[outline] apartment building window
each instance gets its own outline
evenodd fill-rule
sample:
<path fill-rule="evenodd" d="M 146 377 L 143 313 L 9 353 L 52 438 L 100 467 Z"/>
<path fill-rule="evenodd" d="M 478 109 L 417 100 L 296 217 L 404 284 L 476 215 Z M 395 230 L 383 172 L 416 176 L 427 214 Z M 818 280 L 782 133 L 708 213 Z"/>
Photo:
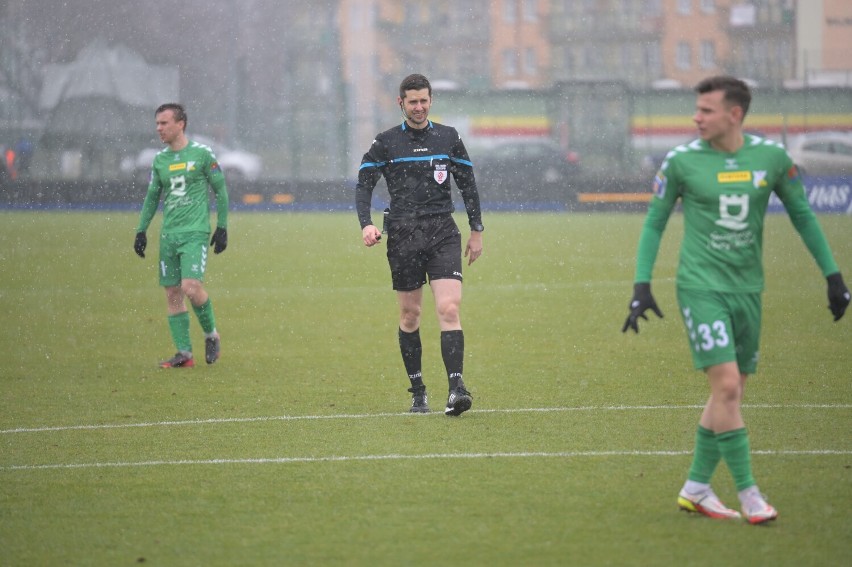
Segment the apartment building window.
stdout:
<path fill-rule="evenodd" d="M 702 12 L 709 14 L 715 13 L 715 0 L 700 0 L 700 8 Z"/>
<path fill-rule="evenodd" d="M 360 30 L 364 27 L 361 16 L 361 7 L 358 3 L 353 3 L 349 5 L 349 15 L 348 19 L 349 29 L 354 31 L 356 30 Z"/>
<path fill-rule="evenodd" d="M 711 40 L 702 40 L 700 45 L 699 62 L 702 69 L 711 69 L 716 67 L 716 56 L 715 43 Z"/>
<path fill-rule="evenodd" d="M 619 49 L 620 65 L 620 72 L 624 74 L 629 74 L 636 69 L 634 64 L 633 66 L 634 49 L 632 45 L 626 44 L 622 44 Z"/>
<path fill-rule="evenodd" d="M 643 12 L 646 16 L 651 17 L 656 17 L 662 15 L 662 0 L 644 0 L 644 7 Z"/>
<path fill-rule="evenodd" d="M 459 75 L 466 84 L 472 85 L 489 75 L 489 68 L 488 55 L 485 50 L 477 49 L 472 49 L 467 56 L 460 58 L 459 65 Z"/>
<path fill-rule="evenodd" d="M 526 75 L 533 76 L 537 75 L 538 68 L 537 55 L 535 49 L 531 47 L 527 47 L 524 52 L 524 71 Z"/>
<path fill-rule="evenodd" d="M 661 47 L 659 41 L 652 41 L 644 46 L 644 63 L 648 77 L 658 77 L 662 70 L 662 64 Z"/>
<path fill-rule="evenodd" d="M 418 7 L 412 2 L 405 2 L 403 6 L 403 22 L 408 25 L 414 25 L 417 23 L 419 16 L 418 11 Z"/>
<path fill-rule="evenodd" d="M 516 19 L 517 4 L 517 0 L 503 0 L 503 18 L 504 22 L 509 23 L 515 23 Z"/>
<path fill-rule="evenodd" d="M 678 13 L 685 15 L 689 15 L 692 10 L 692 0 L 677 0 L 677 9 Z"/>
<path fill-rule="evenodd" d="M 691 51 L 691 46 L 686 41 L 681 41 L 677 43 L 676 52 L 676 59 L 675 63 L 677 68 L 681 70 L 689 70 L 691 67 L 691 60 L 692 56 Z"/>
<path fill-rule="evenodd" d="M 561 68 L 565 73 L 567 77 L 571 76 L 575 73 L 576 69 L 575 58 L 574 50 L 570 47 L 565 47 L 562 53 L 562 59 Z"/>
<path fill-rule="evenodd" d="M 602 70 L 602 56 L 600 48 L 596 46 L 590 46 L 588 45 L 583 47 L 583 51 L 582 55 L 583 59 L 583 71 L 590 71 L 593 73 L 600 73 Z"/>
<path fill-rule="evenodd" d="M 523 18 L 525 22 L 538 22 L 538 0 L 523 0 Z"/>
<path fill-rule="evenodd" d="M 756 39 L 752 45 L 751 56 L 749 59 L 749 75 L 760 76 L 760 72 L 756 70 L 769 61 L 770 54 L 771 50 L 770 45 L 771 40 L 767 38 L 763 38 L 761 39 Z"/>
<path fill-rule="evenodd" d="M 503 67 L 503 72 L 506 77 L 515 77 L 518 73 L 518 68 L 517 53 L 511 49 L 506 49 L 502 51 Z"/>

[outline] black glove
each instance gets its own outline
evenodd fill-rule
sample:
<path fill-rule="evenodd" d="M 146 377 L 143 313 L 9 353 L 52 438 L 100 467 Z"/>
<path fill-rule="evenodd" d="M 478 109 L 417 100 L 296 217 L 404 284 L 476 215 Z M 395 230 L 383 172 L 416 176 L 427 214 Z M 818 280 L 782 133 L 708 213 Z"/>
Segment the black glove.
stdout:
<path fill-rule="evenodd" d="M 145 250 L 147 246 L 147 237 L 145 232 L 138 232 L 136 235 L 134 245 L 134 250 L 136 254 L 143 258 L 145 257 Z"/>
<path fill-rule="evenodd" d="M 842 318 L 851 299 L 850 292 L 844 283 L 841 273 L 837 272 L 828 276 L 827 281 L 828 287 L 827 291 L 829 303 L 829 307 L 834 317 L 835 322 Z"/>
<path fill-rule="evenodd" d="M 221 227 L 217 227 L 212 236 L 210 243 L 211 246 L 214 246 L 214 253 L 218 254 L 224 251 L 227 247 L 227 229 Z"/>
<path fill-rule="evenodd" d="M 646 309 L 651 309 L 658 317 L 663 318 L 663 314 L 658 307 L 651 293 L 650 287 L 650 283 L 636 283 L 634 286 L 634 292 L 629 306 L 630 312 L 622 328 L 622 332 L 626 332 L 630 327 L 637 333 L 639 332 L 638 323 L 638 318 L 648 319 L 645 314 Z"/>

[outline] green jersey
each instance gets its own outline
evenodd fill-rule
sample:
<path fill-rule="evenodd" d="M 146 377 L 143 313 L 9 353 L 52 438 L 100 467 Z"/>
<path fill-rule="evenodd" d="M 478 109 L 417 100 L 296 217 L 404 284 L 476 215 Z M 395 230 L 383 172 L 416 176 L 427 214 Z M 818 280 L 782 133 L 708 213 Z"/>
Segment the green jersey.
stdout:
<path fill-rule="evenodd" d="M 228 195 L 224 176 L 212 149 L 208 146 L 189 140 L 188 145 L 178 151 L 174 151 L 167 147 L 159 152 L 153 160 L 151 178 L 143 205 L 137 232 L 145 232 L 155 214 L 161 197 L 163 197 L 163 215 L 162 234 L 186 232 L 210 232 L 208 184 L 212 188 L 216 198 L 217 220 L 217 227 L 227 228 Z"/>
<path fill-rule="evenodd" d="M 727 153 L 715 150 L 705 141 L 699 139 L 670 150 L 655 179 L 653 196 L 640 238 L 635 282 L 650 282 L 663 231 L 678 200 L 682 203 L 684 231 L 677 274 L 678 288 L 732 292 L 761 292 L 763 288 L 762 244 L 765 213 L 772 191 L 780 198 L 796 229 L 825 276 L 838 271 L 824 234 L 809 204 L 797 170 L 784 148 L 778 143 L 754 135 L 744 135 L 744 144 L 737 152 Z"/>

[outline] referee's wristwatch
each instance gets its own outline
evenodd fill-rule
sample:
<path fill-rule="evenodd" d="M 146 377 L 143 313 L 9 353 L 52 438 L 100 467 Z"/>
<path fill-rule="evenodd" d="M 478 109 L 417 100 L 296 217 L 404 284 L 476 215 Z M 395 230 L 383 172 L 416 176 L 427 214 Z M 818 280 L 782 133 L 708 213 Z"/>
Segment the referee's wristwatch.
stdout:
<path fill-rule="evenodd" d="M 482 223 L 474 223 L 476 224 L 471 224 L 471 231 L 478 232 L 482 232 L 484 231 L 484 227 Z"/>

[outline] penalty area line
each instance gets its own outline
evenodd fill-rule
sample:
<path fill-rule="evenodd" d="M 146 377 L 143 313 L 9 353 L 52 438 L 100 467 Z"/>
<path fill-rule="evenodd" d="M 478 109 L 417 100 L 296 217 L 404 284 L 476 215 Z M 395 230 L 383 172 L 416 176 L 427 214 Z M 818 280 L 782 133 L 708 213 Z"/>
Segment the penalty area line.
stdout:
<path fill-rule="evenodd" d="M 28 471 L 65 469 L 128 468 L 166 466 L 256 465 L 341 462 L 388 461 L 452 459 L 494 459 L 547 458 L 628 457 L 656 457 L 687 456 L 692 454 L 692 450 L 678 451 L 583 451 L 561 452 L 503 452 L 481 453 L 440 453 L 413 455 L 396 454 L 378 455 L 258 458 L 232 459 L 166 460 L 156 460 L 129 462 L 62 463 L 0 466 L 0 471 Z M 751 453 L 757 455 L 782 456 L 819 456 L 852 455 L 852 450 L 756 450 Z"/>

